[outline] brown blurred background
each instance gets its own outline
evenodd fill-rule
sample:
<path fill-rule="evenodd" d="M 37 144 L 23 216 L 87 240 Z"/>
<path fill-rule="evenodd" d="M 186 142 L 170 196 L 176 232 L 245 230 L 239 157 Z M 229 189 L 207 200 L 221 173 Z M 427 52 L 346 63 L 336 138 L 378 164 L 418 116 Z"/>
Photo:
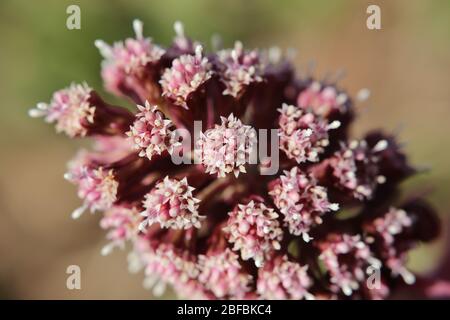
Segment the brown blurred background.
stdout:
<path fill-rule="evenodd" d="M 27 110 L 37 102 L 49 100 L 52 92 L 73 82 L 84 80 L 102 92 L 99 71 L 101 59 L 92 42 L 98 38 L 111 42 L 132 35 L 131 22 L 134 17 L 144 21 L 144 32 L 160 43 L 168 44 L 173 35 L 172 23 L 176 20 L 183 21 L 188 34 L 207 43 L 214 33 L 221 34 L 226 45 L 230 46 L 236 38 L 249 47 L 278 45 L 283 48 L 292 47 L 298 51 L 296 63 L 303 71 L 310 61 L 316 61 L 315 76 L 322 77 L 342 69 L 347 74 L 340 84 L 354 94 L 361 88 L 369 88 L 372 94 L 368 102 L 360 104 L 360 115 L 353 133 L 358 137 L 366 130 L 379 127 L 392 131 L 400 130 L 400 137 L 414 165 L 429 166 L 432 170 L 405 183 L 405 195 L 417 191 L 428 193 L 428 197 L 445 220 L 450 216 L 450 169 L 450 89 L 450 0 L 419 0 L 363 1 L 359 0 L 281 1 L 250 0 L 142 1 L 4 1 L 0 1 L 0 87 L 1 106 L 0 129 L 0 298 L 50 299 L 55 298 L 144 299 L 152 296 L 142 288 L 142 274 L 132 275 L 128 273 L 125 252 L 117 251 L 103 258 L 98 251 L 105 244 L 104 233 L 98 226 L 99 215 L 86 215 L 77 221 L 70 220 L 70 212 L 79 205 L 74 188 L 62 179 L 67 160 L 71 158 L 80 143 L 55 134 L 54 128 L 27 116 Z M 414 250 L 410 263 L 411 269 L 419 271 L 431 270 L 443 254 L 442 242 Z M 366 9 L 369 4 L 379 4 L 382 15 L 382 31 L 371 31 L 366 28 Z M 80 265 L 82 272 L 82 290 L 66 290 L 66 267 L 72 264 Z M 66 7 L 77 3 L 81 9 L 81 30 L 66 30 Z"/>

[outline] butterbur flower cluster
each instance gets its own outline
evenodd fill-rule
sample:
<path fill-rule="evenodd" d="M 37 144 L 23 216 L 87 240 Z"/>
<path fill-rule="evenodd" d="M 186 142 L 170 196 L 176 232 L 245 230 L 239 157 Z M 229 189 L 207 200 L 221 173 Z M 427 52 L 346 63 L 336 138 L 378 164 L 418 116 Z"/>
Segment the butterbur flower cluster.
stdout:
<path fill-rule="evenodd" d="M 319 258 L 324 264 L 329 274 L 331 283 L 330 290 L 339 293 L 340 291 L 347 296 L 351 296 L 354 290 L 358 290 L 361 284 L 363 284 L 366 277 L 367 268 L 380 269 L 380 262 L 374 257 L 368 245 L 362 240 L 360 235 L 338 234 L 330 234 L 324 242 L 319 244 L 321 248 L 321 254 Z"/>
<path fill-rule="evenodd" d="M 311 278 L 308 274 L 308 266 L 302 266 L 298 263 L 290 261 L 286 255 L 282 256 L 278 256 L 259 270 L 258 274 L 257 291 L 261 298 L 277 300 L 294 300 L 306 299 L 313 300 L 314 296 L 308 292 L 308 288 L 313 284 Z"/>
<path fill-rule="evenodd" d="M 241 94 L 243 89 L 250 84 L 254 82 L 258 82 L 262 81 L 261 72 L 261 67 L 262 69 L 258 52 L 255 50 L 247 52 L 245 51 L 241 42 L 237 41 L 233 49 L 227 49 L 217 52 L 218 60 L 222 63 L 218 66 L 222 69 L 222 81 L 225 85 L 225 89 L 222 94 L 230 95 L 236 97 Z"/>
<path fill-rule="evenodd" d="M 195 188 L 188 186 L 186 178 L 180 181 L 175 179 L 170 179 L 167 175 L 164 180 L 156 184 L 152 190 L 145 196 L 143 203 L 144 210 L 141 214 L 144 219 L 139 228 L 143 229 L 148 225 L 158 221 L 161 227 L 179 229 L 188 229 L 192 227 L 200 228 L 200 218 L 204 218 L 198 215 L 198 204 L 199 200 L 193 197 L 192 192 Z"/>
<path fill-rule="evenodd" d="M 139 216 L 135 208 L 129 208 L 118 205 L 112 207 L 104 213 L 104 217 L 100 220 L 100 225 L 102 229 L 108 230 L 107 238 L 110 242 L 102 248 L 102 254 L 107 255 L 116 247 L 124 248 L 126 241 L 131 239 L 134 235 L 138 226 Z"/>
<path fill-rule="evenodd" d="M 228 240 L 233 246 L 233 250 L 240 251 L 243 260 L 253 259 L 256 266 L 261 268 L 266 257 L 270 257 L 274 251 L 280 249 L 280 242 L 283 237 L 283 232 L 277 219 L 278 215 L 273 209 L 265 206 L 264 203 L 251 200 L 247 205 L 238 204 L 233 211 L 230 212 L 226 227 L 222 230 L 228 235 Z"/>
<path fill-rule="evenodd" d="M 240 299 L 244 298 L 251 288 L 252 276 L 243 270 L 239 261 L 239 256 L 228 248 L 224 249 L 226 250 L 199 256 L 199 268 L 201 272 L 198 278 L 199 282 L 216 297 L 221 299 L 227 297 L 236 299 Z"/>
<path fill-rule="evenodd" d="M 200 138 L 196 143 L 196 156 L 205 168 L 205 172 L 212 174 L 216 174 L 220 177 L 224 177 L 228 174 L 233 173 L 237 178 L 241 172 L 246 173 L 245 166 L 251 156 L 257 142 L 256 133 L 252 127 L 244 124 L 231 113 L 228 118 L 221 117 L 221 124 L 217 125 L 201 134 Z"/>
<path fill-rule="evenodd" d="M 414 198 L 398 202 L 399 183 L 417 173 L 393 136 L 376 130 L 358 139 L 350 139 L 349 129 L 356 115 L 355 104 L 351 97 L 335 84 L 296 73 L 288 55 L 284 56 L 279 49 L 262 50 L 245 48 L 241 42 L 236 42 L 233 48 L 207 52 L 200 43 L 187 38 L 181 23 L 175 23 L 176 36 L 169 46 L 158 45 L 144 35 L 142 22 L 134 20 L 135 37 L 111 45 L 99 40 L 95 43 L 104 59 L 101 73 L 107 92 L 128 98 L 137 105 L 134 111 L 107 103 L 97 92 L 86 84 L 73 84 L 54 93 L 50 103 L 39 103 L 29 114 L 34 117 L 42 117 L 71 138 L 87 138 L 93 141 L 92 148 L 81 150 L 69 164 L 65 178 L 76 185 L 82 205 L 71 216 L 78 219 L 84 211 L 103 212 L 100 224 L 107 232 L 107 242 L 101 253 L 106 255 L 116 248 L 125 248 L 127 242 L 131 242 L 130 270 L 144 269 L 144 284 L 159 295 L 169 285 L 180 297 L 206 299 L 381 299 L 393 297 L 406 285 L 413 286 L 418 276 L 408 270 L 408 253 L 412 249 L 437 237 L 440 224 L 434 212 L 423 199 Z M 263 146 L 272 151 L 261 156 Z M 275 166 L 275 171 L 268 175 L 268 166 Z"/>
<path fill-rule="evenodd" d="M 70 181 L 78 185 L 78 196 L 84 200 L 83 206 L 73 212 L 72 217 L 76 219 L 88 208 L 92 211 L 105 210 L 111 207 L 117 199 L 118 182 L 115 178 L 113 170 L 109 170 L 102 167 L 95 168 L 81 167 L 79 171 L 79 175 L 71 174 L 66 175 Z"/>
<path fill-rule="evenodd" d="M 201 44 L 195 48 L 195 54 L 191 55 L 187 54 L 181 56 L 173 60 L 172 67 L 166 69 L 161 78 L 160 83 L 163 90 L 163 94 L 173 101 L 174 103 L 188 109 L 187 102 L 189 95 L 195 91 L 212 76 L 211 65 L 206 57 L 203 57 Z"/>
<path fill-rule="evenodd" d="M 287 157 L 293 159 L 298 163 L 302 163 L 307 161 L 311 162 L 315 162 L 319 161 L 319 155 L 324 152 L 329 143 L 328 136 L 328 131 L 339 128 L 340 122 L 336 120 L 330 123 L 312 112 L 305 112 L 305 110 L 292 105 L 288 105 L 284 104 L 280 111 L 279 127 L 280 145 L 280 149 L 284 151 Z"/>
<path fill-rule="evenodd" d="M 136 115 L 136 119 L 130 129 L 131 130 L 125 133 L 130 137 L 133 142 L 135 149 L 139 151 L 139 156 L 146 157 L 150 160 L 154 154 L 159 154 L 168 149 L 171 143 L 170 139 L 172 130 L 172 124 L 170 120 L 164 117 L 162 113 L 157 110 L 157 106 L 151 107 L 147 101 L 145 106 L 136 105 L 139 111 Z"/>
<path fill-rule="evenodd" d="M 328 212 L 339 210 L 339 204 L 329 202 L 327 192 L 325 188 L 317 185 L 314 178 L 299 172 L 298 167 L 293 167 L 290 171 L 286 171 L 276 180 L 271 183 L 269 194 L 272 198 L 279 211 L 282 213 L 285 224 L 288 228 L 290 233 L 297 236 L 301 235 L 305 242 L 310 241 L 309 231 L 311 227 L 322 223 L 322 215 Z"/>

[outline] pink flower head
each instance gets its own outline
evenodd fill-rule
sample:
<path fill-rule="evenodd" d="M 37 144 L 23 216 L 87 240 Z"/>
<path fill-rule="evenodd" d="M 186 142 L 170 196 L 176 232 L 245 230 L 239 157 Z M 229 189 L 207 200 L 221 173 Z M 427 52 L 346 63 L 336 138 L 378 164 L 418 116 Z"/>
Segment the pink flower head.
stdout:
<path fill-rule="evenodd" d="M 230 297 L 234 299 L 240 299 L 244 298 L 246 293 L 250 291 L 250 285 L 252 280 L 252 276 L 243 271 L 241 265 L 238 260 L 238 255 L 230 250 L 228 247 L 223 252 L 213 253 L 215 254 L 200 255 L 198 264 L 201 271 L 198 279 L 208 290 L 212 291 L 215 296 L 220 299 Z"/>
<path fill-rule="evenodd" d="M 192 299 L 208 299 L 212 297 L 198 280 L 199 270 L 197 262 L 197 258 L 188 251 L 174 246 L 170 243 L 159 243 L 148 238 L 148 233 L 140 234 L 133 238 L 133 248 L 128 257 L 129 271 L 135 273 L 145 267 L 146 276 L 144 282 L 144 287 L 148 289 L 152 289 L 154 295 L 159 296 L 163 294 L 168 284 L 173 287 L 177 296 Z"/>
<path fill-rule="evenodd" d="M 321 242 L 319 245 L 321 252 L 320 258 L 323 262 L 330 277 L 330 281 L 332 285 L 330 289 L 336 293 L 342 292 L 344 295 L 349 296 L 355 291 L 360 289 L 361 285 L 366 285 L 366 279 L 368 276 L 368 268 L 371 267 L 378 270 L 381 266 L 381 262 L 374 257 L 368 245 L 362 239 L 360 235 L 336 234 L 330 234 L 325 242 Z"/>
<path fill-rule="evenodd" d="M 73 170 L 65 175 L 66 179 L 78 185 L 78 196 L 84 201 L 83 205 L 72 213 L 72 218 L 76 219 L 79 218 L 86 209 L 90 209 L 90 212 L 107 210 L 113 205 L 117 198 L 117 194 L 119 183 L 115 178 L 114 171 L 101 167 L 94 167 L 82 166 L 78 168 L 73 168 Z"/>
<path fill-rule="evenodd" d="M 189 252 L 175 247 L 171 244 L 166 244 L 164 243 L 147 252 L 146 259 L 146 267 L 145 271 L 146 275 L 146 287 L 153 287 L 153 293 L 156 295 L 161 295 L 164 291 L 166 284 L 170 284 L 175 288 L 182 288 L 192 280 L 197 278 L 199 271 L 197 267 L 196 260 Z"/>
<path fill-rule="evenodd" d="M 386 141 L 382 143 L 384 148 L 384 149 L 377 152 L 379 170 L 381 175 L 389 178 L 383 186 L 386 189 L 397 184 L 417 172 L 417 170 L 410 164 L 401 144 L 399 143 L 394 135 L 388 135 L 378 130 L 373 131 L 364 136 L 364 139 L 372 150 L 380 141 Z"/>
<path fill-rule="evenodd" d="M 150 161 L 155 154 L 159 155 L 164 151 L 168 150 L 170 146 L 170 139 L 173 128 L 171 120 L 167 119 L 162 112 L 158 111 L 157 106 L 151 107 L 147 100 L 145 106 L 146 107 L 138 105 L 138 109 L 140 112 L 136 114 L 136 119 L 130 129 L 126 134 L 130 137 L 134 144 L 135 149 L 140 151 L 138 156 L 147 157 Z"/>
<path fill-rule="evenodd" d="M 349 142 L 348 146 L 342 146 L 341 150 L 337 152 L 330 160 L 330 165 L 332 169 L 332 174 L 336 182 L 336 186 L 344 191 L 350 192 L 353 197 L 357 199 L 371 199 L 378 184 L 384 183 L 386 178 L 379 174 L 378 158 L 377 153 L 385 149 L 386 145 L 386 140 L 380 140 L 373 148 L 369 148 L 367 144 L 364 140 L 360 141 L 355 141 Z"/>
<path fill-rule="evenodd" d="M 114 206 L 105 212 L 104 216 L 101 220 L 100 223 L 101 228 L 109 230 L 106 237 L 110 242 L 102 248 L 102 255 L 106 255 L 110 253 L 114 247 L 119 247 L 123 249 L 125 246 L 125 242 L 135 236 L 140 219 L 138 210 L 135 208 L 130 208 L 122 206 Z"/>
<path fill-rule="evenodd" d="M 221 124 L 214 127 L 201 134 L 200 138 L 196 141 L 196 148 L 195 152 L 196 156 L 204 167 L 206 172 L 212 174 L 217 174 L 221 178 L 232 172 L 237 178 L 241 172 L 246 173 L 245 165 L 250 162 L 256 143 L 256 132 L 251 126 L 243 125 L 239 119 L 230 114 L 227 118 L 221 116 Z"/>
<path fill-rule="evenodd" d="M 249 85 L 253 83 L 262 81 L 262 66 L 261 66 L 259 54 L 256 50 L 248 52 L 244 51 L 242 43 L 237 40 L 233 49 L 222 50 L 217 53 L 218 59 L 223 64 L 222 81 L 226 87 L 222 94 L 226 95 L 230 95 L 236 98 L 241 95 L 244 89 Z"/>
<path fill-rule="evenodd" d="M 133 114 L 124 108 L 113 106 L 103 101 L 101 97 L 85 83 L 81 84 L 72 84 L 68 87 L 55 92 L 50 103 L 38 103 L 36 108 L 29 110 L 29 115 L 33 117 L 44 117 L 47 122 L 56 124 L 56 131 L 65 133 L 72 138 L 76 137 L 95 136 L 110 136 L 123 134 L 133 119 Z"/>
<path fill-rule="evenodd" d="M 44 116 L 46 121 L 50 123 L 56 122 L 56 130 L 59 132 L 65 132 L 69 137 L 84 136 L 88 133 L 88 126 L 94 122 L 94 116 L 96 108 L 90 104 L 89 100 L 92 89 L 87 84 L 83 83 L 84 84 L 73 84 L 69 87 L 58 91 L 54 93 L 50 104 L 43 103 L 39 103 L 36 108 L 30 110 L 30 115 L 34 117 Z"/>
<path fill-rule="evenodd" d="M 287 300 L 314 299 L 314 296 L 310 293 L 308 291 L 312 284 L 312 280 L 307 273 L 308 267 L 306 266 L 302 266 L 295 262 L 291 262 L 286 255 L 278 256 L 266 263 L 266 265 L 258 270 L 257 291 L 261 298 L 272 300 Z"/>
<path fill-rule="evenodd" d="M 143 33 L 143 26 L 142 22 L 138 20 L 133 20 L 133 27 L 137 38 L 129 38 L 122 42 L 116 42 L 112 47 L 100 40 L 96 40 L 95 44 L 99 49 L 101 54 L 105 59 L 102 65 L 102 74 L 105 85 L 110 91 L 115 92 L 119 91 L 120 84 L 124 79 L 130 75 L 140 77 L 145 71 L 147 65 L 151 63 L 157 63 L 166 51 L 153 43 L 151 38 L 144 38 Z"/>
<path fill-rule="evenodd" d="M 297 103 L 299 107 L 304 108 L 312 108 L 316 114 L 320 115 L 326 118 L 329 118 L 330 114 L 337 112 L 341 113 L 345 112 L 347 108 L 346 103 L 348 99 L 347 95 L 343 93 L 339 93 L 334 87 L 330 86 L 323 86 L 318 82 L 312 82 L 308 88 L 302 91 L 299 95 L 297 99 Z"/>
<path fill-rule="evenodd" d="M 385 243 L 390 245 L 394 243 L 394 239 L 396 235 L 400 234 L 406 228 L 412 226 L 412 219 L 408 215 L 406 211 L 402 209 L 390 208 L 384 216 L 376 218 L 372 223 L 370 229 L 375 233 L 381 235 Z"/>
<path fill-rule="evenodd" d="M 207 58 L 202 55 L 203 47 L 199 45 L 195 48 L 195 55 L 185 54 L 172 61 L 172 67 L 166 69 L 160 81 L 163 91 L 163 96 L 173 100 L 174 103 L 187 109 L 188 109 L 188 99 L 190 95 L 198 90 L 200 86 L 212 77 L 211 65 Z"/>
<path fill-rule="evenodd" d="M 275 204 L 280 211 L 284 216 L 284 221 L 293 235 L 302 235 L 304 241 L 310 241 L 309 231 L 314 226 L 322 223 L 321 215 L 331 211 L 335 211 L 339 209 L 339 205 L 328 201 L 327 191 L 323 186 L 318 186 L 314 178 L 299 172 L 297 167 L 293 167 L 290 171 L 287 171 L 271 184 L 269 193 L 272 197 Z"/>
<path fill-rule="evenodd" d="M 273 209 L 266 206 L 263 202 L 251 200 L 248 204 L 239 204 L 230 212 L 228 221 L 224 230 L 228 237 L 228 241 L 233 244 L 233 251 L 241 251 L 241 256 L 243 260 L 254 259 L 256 267 L 261 267 L 268 256 L 269 256 L 281 247 L 280 243 L 283 237 L 283 233 L 278 220 L 278 215 Z"/>
<path fill-rule="evenodd" d="M 145 197 L 143 204 L 145 210 L 141 213 L 145 219 L 139 229 L 144 230 L 146 226 L 158 222 L 163 228 L 186 229 L 193 227 L 199 228 L 203 217 L 198 214 L 198 206 L 199 200 L 193 196 L 192 192 L 194 188 L 189 186 L 186 178 L 180 180 L 172 179 L 167 176 L 164 180 L 159 182 Z"/>
<path fill-rule="evenodd" d="M 279 110 L 281 114 L 279 120 L 280 149 L 283 150 L 290 159 L 294 159 L 299 163 L 307 161 L 315 162 L 319 161 L 319 156 L 329 144 L 328 130 L 336 129 L 340 126 L 340 122 L 336 120 L 329 124 L 323 119 L 312 113 L 291 105 L 284 104 Z"/>
<path fill-rule="evenodd" d="M 385 266 L 391 269 L 394 276 L 400 275 L 406 283 L 411 284 L 415 282 L 415 277 L 406 267 L 407 258 L 403 248 L 399 250 L 396 238 L 398 237 L 413 225 L 413 221 L 406 211 L 402 209 L 390 208 L 384 215 L 376 218 L 364 227 L 368 235 L 367 240 L 369 242 L 375 242 L 376 247 L 380 252 L 380 258 L 385 261 Z M 415 245 L 410 240 L 406 240 L 407 247 L 411 247 Z M 405 247 L 404 244 L 399 247 Z"/>

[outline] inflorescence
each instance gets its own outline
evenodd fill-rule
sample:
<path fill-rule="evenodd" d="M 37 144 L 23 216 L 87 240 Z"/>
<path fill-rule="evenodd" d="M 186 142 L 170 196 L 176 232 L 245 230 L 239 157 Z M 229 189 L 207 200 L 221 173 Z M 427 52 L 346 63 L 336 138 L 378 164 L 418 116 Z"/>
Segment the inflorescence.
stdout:
<path fill-rule="evenodd" d="M 349 139 L 349 127 L 355 116 L 354 101 L 334 84 L 297 74 L 289 59 L 275 50 L 247 50 L 240 41 L 231 48 L 209 53 L 197 42 L 186 37 L 181 23 L 175 23 L 176 35 L 172 44 L 165 49 L 143 35 L 143 23 L 134 20 L 135 37 L 111 46 L 99 40 L 95 43 L 104 59 L 101 74 L 107 91 L 122 97 L 129 97 L 137 106 L 137 112 L 109 104 L 86 84 L 75 84 L 54 93 L 50 103 L 40 103 L 29 114 L 34 117 L 43 117 L 71 138 L 87 137 L 95 142 L 90 150 L 81 150 L 70 163 L 65 178 L 77 186 L 82 205 L 72 213 L 73 218 L 79 218 L 84 211 L 102 211 L 101 227 L 107 230 L 108 244 L 101 250 L 104 255 L 131 242 L 130 265 L 133 269 L 144 268 L 145 282 L 157 295 L 169 284 L 180 297 L 218 299 L 358 299 L 387 298 L 401 285 L 414 283 L 414 275 L 406 267 L 408 251 L 423 241 L 430 241 L 437 235 L 439 223 L 432 209 L 420 198 L 396 204 L 399 183 L 415 173 L 393 136 L 375 130 L 358 140 Z M 279 170 L 273 175 L 262 175 L 265 163 L 251 163 L 247 160 L 255 150 L 257 141 L 256 130 L 276 129 Z M 201 129 L 192 145 L 196 151 L 186 152 L 175 134 L 179 128 L 195 137 L 194 121 L 201 121 Z M 172 155 L 181 153 L 183 158 L 196 159 L 193 163 L 173 163 Z M 368 288 L 367 279 L 378 271 L 378 286 Z"/>

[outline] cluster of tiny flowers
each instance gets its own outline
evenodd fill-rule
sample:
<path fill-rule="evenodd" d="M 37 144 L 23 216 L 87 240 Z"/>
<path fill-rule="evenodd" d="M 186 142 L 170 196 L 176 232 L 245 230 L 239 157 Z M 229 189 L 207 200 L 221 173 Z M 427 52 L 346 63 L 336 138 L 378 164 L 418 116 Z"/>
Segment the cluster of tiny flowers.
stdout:
<path fill-rule="evenodd" d="M 39 103 L 36 108 L 30 110 L 30 115 L 34 117 L 44 116 L 46 121 L 50 123 L 56 122 L 56 130 L 59 132 L 65 132 L 69 137 L 85 136 L 87 132 L 86 126 L 90 123 L 94 122 L 95 107 L 90 105 L 88 102 L 91 90 L 86 84 L 72 84 L 69 88 L 63 89 L 54 93 L 50 104 L 43 103 Z"/>
<path fill-rule="evenodd" d="M 245 297 L 246 293 L 250 291 L 250 286 L 252 279 L 251 275 L 242 271 L 242 270 L 238 255 L 227 248 L 225 251 L 221 251 L 215 254 L 203 255 L 199 255 L 199 267 L 201 271 L 199 277 L 199 281 L 204 284 L 205 288 L 211 291 L 216 296 L 221 299 L 226 297 L 241 298 Z"/>
<path fill-rule="evenodd" d="M 306 290 L 312 285 L 312 281 L 307 272 L 308 267 L 289 261 L 287 255 L 282 256 L 278 256 L 269 263 L 259 270 L 257 287 L 257 291 L 264 299 L 283 300 L 295 300 L 306 299 L 311 300 L 315 297 Z"/>
<path fill-rule="evenodd" d="M 194 92 L 212 76 L 212 72 L 210 71 L 211 65 L 206 57 L 202 57 L 202 48 L 199 44 L 195 50 L 195 55 L 183 55 L 173 61 L 171 68 L 166 69 L 160 81 L 163 91 L 163 95 L 173 100 L 175 104 L 188 108 L 187 103 L 189 95 Z"/>
<path fill-rule="evenodd" d="M 346 296 L 350 296 L 354 291 L 359 289 L 360 283 L 364 283 L 369 266 L 378 269 L 380 268 L 380 263 L 372 254 L 367 244 L 362 241 L 359 235 L 352 236 L 347 234 L 330 234 L 327 240 L 320 244 L 322 252 L 319 258 L 322 260 L 328 271 L 332 285 L 330 288 L 337 292 L 342 291 Z"/>
<path fill-rule="evenodd" d="M 145 262 L 146 286 L 153 288 L 154 293 L 158 295 L 164 291 L 163 288 L 168 284 L 173 285 L 181 285 L 197 277 L 199 270 L 196 261 L 190 256 L 189 252 L 175 248 L 170 244 L 162 244 L 146 253 Z"/>
<path fill-rule="evenodd" d="M 237 178 L 241 172 L 246 173 L 245 165 L 249 162 L 257 141 L 255 130 L 251 126 L 245 125 L 231 113 L 228 118 L 222 117 L 221 124 L 204 132 L 196 143 L 196 155 L 205 168 L 205 172 L 212 174 L 216 174 L 220 177 L 224 177 L 228 174 L 233 173 Z"/>
<path fill-rule="evenodd" d="M 101 228 L 109 230 L 106 237 L 111 242 L 102 248 L 102 255 L 107 255 L 116 247 L 124 248 L 125 242 L 132 239 L 135 235 L 139 219 L 136 208 L 129 208 L 119 205 L 113 207 L 105 212 L 104 217 L 101 219 L 100 224 Z"/>
<path fill-rule="evenodd" d="M 243 89 L 250 84 L 254 82 L 259 82 L 263 80 L 261 76 L 261 68 L 262 68 L 258 52 L 256 51 L 252 51 L 248 52 L 244 51 L 242 43 L 237 41 L 233 49 L 228 49 L 222 50 L 217 53 L 219 60 L 222 64 L 223 71 L 222 80 L 226 87 L 222 93 L 236 97 L 241 94 Z"/>
<path fill-rule="evenodd" d="M 309 232 L 312 226 L 322 223 L 321 216 L 330 211 L 338 211 L 339 205 L 328 201 L 326 189 L 316 184 L 315 179 L 299 172 L 296 166 L 289 171 L 285 171 L 283 175 L 277 180 L 273 182 L 269 194 L 273 197 L 273 201 L 284 217 L 284 221 L 293 235 L 302 235 L 304 242 L 309 242 L 311 238 Z"/>
<path fill-rule="evenodd" d="M 281 248 L 280 242 L 283 237 L 283 232 L 277 219 L 280 216 L 271 208 L 266 207 L 264 203 L 252 201 L 245 205 L 239 203 L 234 210 L 230 212 L 226 227 L 224 229 L 225 233 L 229 234 L 229 242 L 233 244 L 233 250 L 241 252 L 241 256 L 243 260 L 254 259 L 256 267 L 261 267 L 266 257 L 271 255 L 275 251 Z"/>
<path fill-rule="evenodd" d="M 99 210 L 107 210 L 113 205 L 117 198 L 118 183 L 115 179 L 113 170 L 107 170 L 102 167 L 96 168 L 81 167 L 79 170 L 79 174 L 69 174 L 65 176 L 74 183 L 78 185 L 78 196 L 84 201 L 84 205 L 72 212 L 72 217 L 75 219 L 79 217 L 88 208 L 93 212 Z"/>
<path fill-rule="evenodd" d="M 341 188 L 349 190 L 355 198 L 362 199 L 366 198 L 371 199 L 378 184 L 384 183 L 386 178 L 379 174 L 378 158 L 376 154 L 386 148 L 386 141 L 382 140 L 371 150 L 365 141 L 358 141 L 354 140 L 347 146 L 342 147 L 340 151 L 335 153 L 334 157 L 330 159 L 330 165 L 332 169 L 334 178 L 336 179 L 336 184 Z"/>
<path fill-rule="evenodd" d="M 400 236 L 414 224 L 412 219 L 405 210 L 396 208 L 390 208 L 384 215 L 375 219 L 369 224 L 365 226 L 369 243 L 375 243 L 382 252 L 380 256 L 385 263 L 386 267 L 389 268 L 394 276 L 400 275 L 406 283 L 411 284 L 415 282 L 415 277 L 406 267 L 407 258 L 404 251 L 401 241 L 397 241 L 397 237 L 402 237 Z"/>
<path fill-rule="evenodd" d="M 136 38 L 129 38 L 122 42 L 116 42 L 112 47 L 101 40 L 97 40 L 95 44 L 104 58 L 102 74 L 105 81 L 105 87 L 112 91 L 120 92 L 120 81 L 131 82 L 132 79 L 139 79 L 146 71 L 146 66 L 150 63 L 157 63 L 164 54 L 165 50 L 158 46 L 152 43 L 152 39 L 143 37 L 143 23 L 137 20 L 133 24 Z"/>
<path fill-rule="evenodd" d="M 338 93 L 336 89 L 332 86 L 323 86 L 318 82 L 312 82 L 306 89 L 299 94 L 297 101 L 299 107 L 312 109 L 317 114 L 327 118 L 332 114 L 336 112 L 346 112 L 346 108 L 347 96 L 345 93 Z"/>
<path fill-rule="evenodd" d="M 319 161 L 319 155 L 324 152 L 329 143 L 328 136 L 328 130 L 339 128 L 340 122 L 336 120 L 329 124 L 323 119 L 313 113 L 292 105 L 284 104 L 280 111 L 279 128 L 280 144 L 280 149 L 284 151 L 288 157 L 295 160 L 299 163 L 307 161 L 315 162 Z"/>
<path fill-rule="evenodd" d="M 199 228 L 201 217 L 198 213 L 198 204 L 199 200 L 192 196 L 192 191 L 195 189 L 187 184 L 187 179 L 180 180 L 172 179 L 166 177 L 163 181 L 159 182 L 145 197 L 143 204 L 145 210 L 141 213 L 145 220 L 141 223 L 140 228 L 144 230 L 147 225 L 157 222 L 164 228 L 173 228 L 177 229 L 194 227 Z"/>
<path fill-rule="evenodd" d="M 412 219 L 410 218 L 405 210 L 393 208 L 389 208 L 391 209 L 382 217 L 375 219 L 372 223 L 374 231 L 382 236 L 384 241 L 387 245 L 394 243 L 396 235 L 400 234 L 404 229 L 412 225 Z"/>
<path fill-rule="evenodd" d="M 131 243 L 129 258 L 130 271 L 145 270 L 144 286 L 161 295 L 169 285 L 179 297 L 203 299 L 372 299 L 389 298 L 406 285 L 412 285 L 416 277 L 407 267 L 409 250 L 437 237 L 439 222 L 434 211 L 423 199 L 415 198 L 395 203 L 401 182 L 416 172 L 392 135 L 375 130 L 356 140 L 350 138 L 350 127 L 357 113 L 352 98 L 335 84 L 297 73 L 288 54 L 284 55 L 279 48 L 247 50 L 241 42 L 236 42 L 233 48 L 204 52 L 205 45 L 186 37 L 182 23 L 175 23 L 175 37 L 169 46 L 158 45 L 143 35 L 143 22 L 133 21 L 135 36 L 110 46 L 98 39 L 95 43 L 104 59 L 100 70 L 106 90 L 115 95 L 131 99 L 137 106 L 136 112 L 106 102 L 96 91 L 85 84 L 74 84 L 55 93 L 49 103 L 39 103 L 29 114 L 34 117 L 42 117 L 71 138 L 88 138 L 93 142 L 90 148 L 81 150 L 69 164 L 65 178 L 76 185 L 82 205 L 71 214 L 76 219 L 85 211 L 103 211 L 100 226 L 107 231 L 107 242 L 101 253 L 107 255 L 115 248 L 125 249 L 127 241 Z M 261 138 L 256 133 L 273 129 L 275 139 Z M 259 160 L 261 144 L 268 145 L 269 157 Z M 269 176 L 269 164 L 277 167 Z"/>
<path fill-rule="evenodd" d="M 139 156 L 146 157 L 151 160 L 153 155 L 156 154 L 160 155 L 164 151 L 170 149 L 170 141 L 172 134 L 172 122 L 168 119 L 166 119 L 162 113 L 157 110 L 157 106 L 151 107 L 147 100 L 145 107 L 138 105 L 137 107 L 139 111 L 136 115 L 136 119 L 130 129 L 126 134 L 132 139 L 135 149 L 139 150 Z"/>

